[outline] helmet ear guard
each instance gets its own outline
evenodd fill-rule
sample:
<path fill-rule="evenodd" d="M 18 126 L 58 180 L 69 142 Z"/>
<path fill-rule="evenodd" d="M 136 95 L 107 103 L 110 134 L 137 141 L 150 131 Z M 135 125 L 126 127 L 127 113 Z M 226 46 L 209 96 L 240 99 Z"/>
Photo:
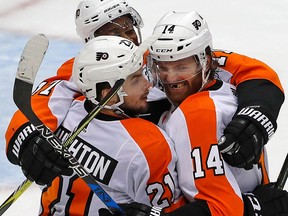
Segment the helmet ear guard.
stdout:
<path fill-rule="evenodd" d="M 75 58 L 72 73 L 73 80 L 76 85 L 86 97 L 87 99 L 92 101 L 94 104 L 98 104 L 97 97 L 98 99 L 97 90 L 97 84 L 107 82 L 109 83 L 111 87 L 114 86 L 115 82 L 121 78 L 126 79 L 131 74 L 139 70 L 143 65 L 143 59 L 141 58 L 137 61 L 129 73 L 125 72 L 125 68 L 130 67 L 132 57 L 137 48 L 137 47 L 132 41 L 116 36 L 100 36 L 91 40 L 83 47 Z M 119 97 L 120 101 L 110 107 L 104 106 L 109 109 L 115 109 L 124 102 L 123 97 L 127 94 L 120 89 L 117 93 Z"/>
<path fill-rule="evenodd" d="M 133 25 L 137 28 L 141 43 L 141 36 L 140 29 L 144 26 L 142 18 L 139 14 L 134 8 L 129 6 L 125 0 L 85 0 L 80 2 L 76 11 L 75 19 L 76 29 L 77 34 L 82 38 L 82 40 L 86 42 L 94 37 L 94 32 L 101 27 L 107 23 L 111 21 L 124 15 L 130 15 Z"/>

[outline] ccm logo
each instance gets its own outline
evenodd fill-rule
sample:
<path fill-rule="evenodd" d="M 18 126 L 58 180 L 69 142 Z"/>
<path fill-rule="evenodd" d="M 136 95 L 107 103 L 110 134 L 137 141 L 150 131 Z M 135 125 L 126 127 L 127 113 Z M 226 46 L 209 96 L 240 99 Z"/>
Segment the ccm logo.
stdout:
<path fill-rule="evenodd" d="M 173 51 L 173 49 L 156 49 L 156 52 L 163 53 L 168 53 Z"/>

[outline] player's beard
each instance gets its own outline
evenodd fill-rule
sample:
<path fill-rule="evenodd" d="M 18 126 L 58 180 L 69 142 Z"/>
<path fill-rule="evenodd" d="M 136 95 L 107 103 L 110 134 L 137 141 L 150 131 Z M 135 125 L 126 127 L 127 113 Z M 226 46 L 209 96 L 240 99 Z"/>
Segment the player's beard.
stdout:
<path fill-rule="evenodd" d="M 131 117 L 137 117 L 141 114 L 146 113 L 148 111 L 149 103 L 146 103 L 144 107 L 144 105 L 136 108 L 134 107 L 128 107 L 124 105 L 120 105 L 120 107 L 124 112 L 127 115 Z"/>
<path fill-rule="evenodd" d="M 136 109 L 132 108 L 124 108 L 122 109 L 127 116 L 134 117 L 138 117 L 140 114 L 145 113 L 146 113 L 148 109 L 148 105 L 147 104 L 147 108 L 142 108 L 144 107 Z"/>

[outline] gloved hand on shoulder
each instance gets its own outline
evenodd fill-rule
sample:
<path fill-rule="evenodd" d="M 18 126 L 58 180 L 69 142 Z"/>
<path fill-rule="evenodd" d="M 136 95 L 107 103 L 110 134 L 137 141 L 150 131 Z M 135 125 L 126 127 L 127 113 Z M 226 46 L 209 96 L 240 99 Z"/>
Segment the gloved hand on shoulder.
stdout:
<path fill-rule="evenodd" d="M 211 213 L 208 206 L 207 202 L 204 200 L 196 200 L 196 201 L 189 203 L 186 204 L 168 213 L 165 213 L 163 209 L 160 207 L 153 206 L 153 207 L 149 206 L 145 204 L 134 202 L 127 204 L 121 204 L 119 205 L 122 209 L 125 212 L 126 216 L 156 216 L 154 215 L 161 216 L 190 216 L 192 215 L 211 216 Z M 107 209 L 101 208 L 103 209 L 99 209 L 99 216 L 111 216 L 115 215 L 119 216 L 122 215 L 116 212 L 112 212 L 115 214 L 113 214 Z"/>
<path fill-rule="evenodd" d="M 252 169 L 253 164 L 257 164 L 261 155 L 264 146 L 275 132 L 277 126 L 276 121 L 267 114 L 264 109 L 253 107 L 245 107 L 238 112 L 224 130 L 224 135 L 220 138 L 219 143 L 219 148 L 224 160 L 231 166 L 236 167 L 248 169 Z"/>
<path fill-rule="evenodd" d="M 152 207 L 145 204 L 134 202 L 127 204 L 119 204 L 119 205 L 122 209 L 125 212 L 126 216 L 148 216 L 152 215 L 163 216 L 167 215 L 162 211 L 162 208 L 158 207 Z M 118 212 L 113 212 L 113 215 L 108 209 L 104 208 L 100 208 L 102 209 L 99 209 L 99 216 L 120 216 L 122 215 Z"/>
<path fill-rule="evenodd" d="M 243 198 L 245 206 L 245 209 L 244 216 L 253 216 L 257 215 L 268 216 L 288 216 L 288 194 L 286 190 L 283 190 L 275 188 L 273 183 L 269 183 L 271 184 L 257 186 L 255 190 L 251 193 L 249 193 L 243 194 Z"/>
<path fill-rule="evenodd" d="M 39 185 L 49 184 L 56 177 L 60 175 L 72 175 L 73 171 L 69 166 L 70 164 L 68 160 L 64 158 L 61 154 L 57 153 L 49 143 L 39 134 L 30 138 L 24 143 L 22 145 L 20 149 L 19 155 L 20 165 L 24 174 L 29 180 L 34 181 Z"/>

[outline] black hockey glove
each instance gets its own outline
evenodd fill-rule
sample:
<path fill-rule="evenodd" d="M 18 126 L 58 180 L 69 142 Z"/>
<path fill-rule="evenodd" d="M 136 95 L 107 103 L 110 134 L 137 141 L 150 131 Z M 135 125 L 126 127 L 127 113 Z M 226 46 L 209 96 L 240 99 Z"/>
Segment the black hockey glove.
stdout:
<path fill-rule="evenodd" d="M 244 194 L 243 197 L 244 202 L 245 206 L 245 211 L 244 216 L 253 216 L 257 215 L 266 216 L 288 216 L 288 195 L 287 191 L 279 189 L 274 188 L 274 184 L 270 183 L 271 184 L 257 186 L 255 190 L 251 193 Z"/>
<path fill-rule="evenodd" d="M 119 205 L 123 210 L 126 214 L 126 216 L 156 216 L 154 215 L 161 216 L 180 216 L 178 215 L 185 216 L 197 215 L 206 216 L 211 216 L 211 213 L 208 206 L 207 202 L 203 200 L 199 200 L 192 202 L 178 208 L 171 212 L 167 213 L 166 213 L 159 207 L 154 207 L 148 206 L 144 204 L 133 202 L 129 204 L 121 204 Z M 112 215 L 120 216 L 117 213 L 113 214 L 108 211 L 108 209 L 99 209 L 99 216 L 114 216 Z"/>
<path fill-rule="evenodd" d="M 266 114 L 264 114 L 264 110 L 259 109 L 250 107 L 245 107 L 238 112 L 224 130 L 224 135 L 220 138 L 219 143 L 219 148 L 225 161 L 232 166 L 242 168 L 248 169 L 252 169 L 253 164 L 257 164 L 261 155 L 263 147 L 274 133 L 276 129 L 276 122 Z"/>
<path fill-rule="evenodd" d="M 119 205 L 123 210 L 126 214 L 126 216 L 150 216 L 154 215 L 161 216 L 168 216 L 162 210 L 162 208 L 158 207 L 152 207 L 145 204 L 134 202 L 133 202 L 129 204 L 121 204 Z M 100 209 L 99 210 L 99 216 L 120 216 L 122 215 L 116 212 L 113 212 L 113 215 L 108 209 L 102 208 Z"/>
<path fill-rule="evenodd" d="M 29 180 L 34 181 L 39 185 L 49 184 L 56 176 L 63 175 L 72 175 L 73 171 L 71 168 L 69 168 L 70 163 L 58 153 L 54 150 L 52 146 L 44 139 L 38 135 L 29 139 L 26 143 L 22 145 L 19 153 L 20 165 L 24 174 Z"/>

